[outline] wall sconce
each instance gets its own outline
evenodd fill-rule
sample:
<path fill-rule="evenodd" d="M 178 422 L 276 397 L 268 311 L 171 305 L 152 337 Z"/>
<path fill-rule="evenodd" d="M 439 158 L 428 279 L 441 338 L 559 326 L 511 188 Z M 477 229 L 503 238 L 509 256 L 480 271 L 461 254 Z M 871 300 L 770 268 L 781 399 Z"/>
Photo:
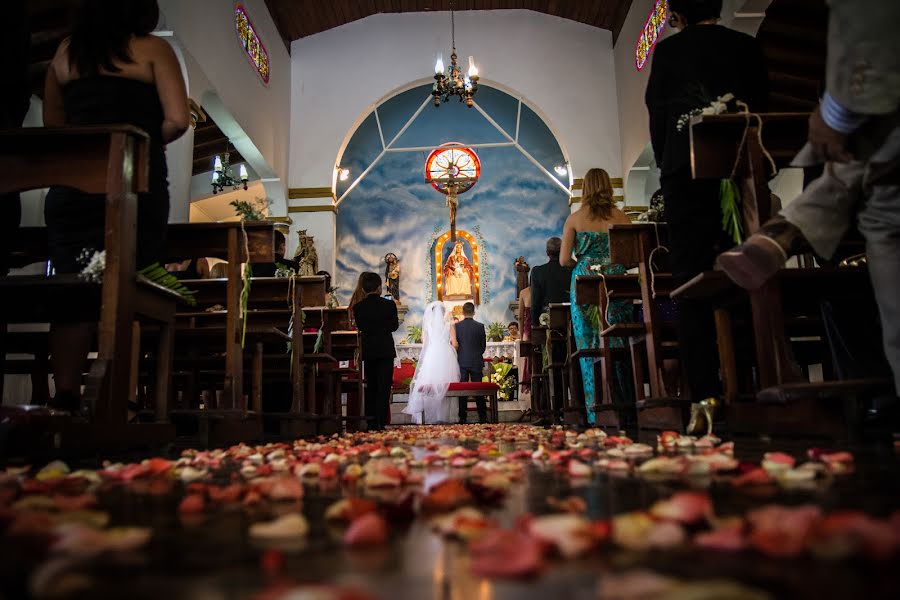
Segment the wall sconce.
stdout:
<path fill-rule="evenodd" d="M 564 176 L 568 174 L 568 165 L 569 164 L 565 163 L 563 164 L 554 166 L 554 170 L 559 176 Z"/>
<path fill-rule="evenodd" d="M 343 181 L 348 181 L 350 174 L 350 170 L 342 167 L 336 166 L 336 169 L 338 180 Z"/>

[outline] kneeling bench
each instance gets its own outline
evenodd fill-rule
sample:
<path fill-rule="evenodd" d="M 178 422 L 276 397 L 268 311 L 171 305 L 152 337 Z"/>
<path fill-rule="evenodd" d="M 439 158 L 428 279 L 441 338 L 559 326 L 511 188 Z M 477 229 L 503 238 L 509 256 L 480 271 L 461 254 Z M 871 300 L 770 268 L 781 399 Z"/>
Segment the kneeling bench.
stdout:
<path fill-rule="evenodd" d="M 460 402 L 467 402 L 466 398 L 475 397 L 485 397 L 488 404 L 488 421 L 492 423 L 499 423 L 498 397 L 499 387 L 496 383 L 482 382 L 455 382 L 450 384 L 445 397 L 455 397 L 460 398 Z M 473 410 L 470 407 L 466 410 Z"/>

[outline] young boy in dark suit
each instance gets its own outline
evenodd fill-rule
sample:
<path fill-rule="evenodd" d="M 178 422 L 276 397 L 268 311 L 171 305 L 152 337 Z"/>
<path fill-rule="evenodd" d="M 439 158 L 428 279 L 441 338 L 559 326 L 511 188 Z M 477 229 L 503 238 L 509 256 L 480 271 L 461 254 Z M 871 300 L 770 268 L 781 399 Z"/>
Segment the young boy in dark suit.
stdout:
<path fill-rule="evenodd" d="M 353 307 L 354 318 L 361 337 L 361 355 L 366 380 L 365 401 L 365 413 L 372 430 L 382 430 L 389 421 L 389 406 L 394 360 L 396 353 L 392 333 L 398 329 L 399 323 L 396 304 L 392 301 L 381 297 L 382 289 L 382 279 L 377 273 L 365 272 L 360 276 L 360 283 L 367 296 Z"/>

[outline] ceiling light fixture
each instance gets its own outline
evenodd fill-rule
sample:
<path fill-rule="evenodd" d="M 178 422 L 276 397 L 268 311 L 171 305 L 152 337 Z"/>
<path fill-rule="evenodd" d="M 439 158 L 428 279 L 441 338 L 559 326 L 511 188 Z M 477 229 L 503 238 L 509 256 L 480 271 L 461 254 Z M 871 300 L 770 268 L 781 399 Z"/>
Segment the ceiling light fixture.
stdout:
<path fill-rule="evenodd" d="M 451 33 L 452 49 L 450 66 L 445 70 L 442 55 L 438 57 L 435 66 L 435 82 L 432 93 L 434 106 L 439 107 L 442 102 L 448 102 L 452 96 L 456 96 L 460 102 L 464 101 L 469 108 L 473 107 L 473 97 L 477 91 L 479 75 L 472 56 L 468 56 L 469 66 L 468 74 L 464 76 L 462 72 L 462 68 L 458 65 L 455 44 L 455 23 L 452 1 L 450 5 L 451 19 Z"/>

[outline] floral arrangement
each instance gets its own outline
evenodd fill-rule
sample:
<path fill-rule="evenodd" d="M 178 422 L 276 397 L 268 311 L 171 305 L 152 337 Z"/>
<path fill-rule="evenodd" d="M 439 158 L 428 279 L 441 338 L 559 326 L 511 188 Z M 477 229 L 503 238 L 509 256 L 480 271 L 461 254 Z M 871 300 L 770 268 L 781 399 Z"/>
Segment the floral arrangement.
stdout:
<path fill-rule="evenodd" d="M 326 306 L 330 309 L 338 308 L 340 305 L 340 301 L 338 297 L 337 292 L 340 288 L 337 286 L 332 286 L 328 291 L 328 298 L 326 304 Z"/>
<path fill-rule="evenodd" d="M 188 305 L 196 306 L 195 292 L 188 289 L 173 275 L 157 262 L 154 262 L 136 273 L 150 282 L 174 291 L 181 296 Z M 105 269 L 105 263 L 106 255 L 105 250 L 99 251 L 94 251 L 84 248 L 76 260 L 85 265 L 79 275 L 81 279 L 95 283 L 102 283 Z"/>
<path fill-rule="evenodd" d="M 511 400 L 515 385 L 514 379 L 509 374 L 513 367 L 511 363 L 495 359 L 492 363 L 492 368 L 489 381 L 498 385 L 498 397 L 500 401 L 507 401 Z"/>
<path fill-rule="evenodd" d="M 81 272 L 79 273 L 79 277 L 84 280 L 95 283 L 102 283 L 105 266 L 105 260 L 106 256 L 105 251 L 94 251 L 84 248 L 77 258 L 78 263 L 85 265 Z"/>
<path fill-rule="evenodd" d="M 499 322 L 493 322 L 488 325 L 486 333 L 489 340 L 497 342 L 501 341 L 508 334 L 507 326 Z"/>
<path fill-rule="evenodd" d="M 716 115 L 728 112 L 728 104 L 734 101 L 734 96 L 730 92 L 718 97 L 706 106 L 696 108 L 684 114 L 677 120 L 676 127 L 679 132 L 688 126 L 692 117 L 699 115 Z"/>
<path fill-rule="evenodd" d="M 292 277 L 296 275 L 296 270 L 281 263 L 276 263 L 275 277 L 284 278 L 288 278 Z"/>
<path fill-rule="evenodd" d="M 265 219 L 271 202 L 268 198 L 262 198 L 256 197 L 253 201 L 239 200 L 235 200 L 229 203 L 235 210 L 236 215 L 243 221 L 260 221 Z"/>
<path fill-rule="evenodd" d="M 407 328 L 407 335 L 398 342 L 400 344 L 408 344 L 412 343 L 415 344 L 422 343 L 423 335 L 423 331 L 421 326 L 409 325 Z"/>
<path fill-rule="evenodd" d="M 550 317 L 549 313 L 542 313 L 539 317 L 539 325 L 543 327 L 548 327 L 549 325 Z"/>

